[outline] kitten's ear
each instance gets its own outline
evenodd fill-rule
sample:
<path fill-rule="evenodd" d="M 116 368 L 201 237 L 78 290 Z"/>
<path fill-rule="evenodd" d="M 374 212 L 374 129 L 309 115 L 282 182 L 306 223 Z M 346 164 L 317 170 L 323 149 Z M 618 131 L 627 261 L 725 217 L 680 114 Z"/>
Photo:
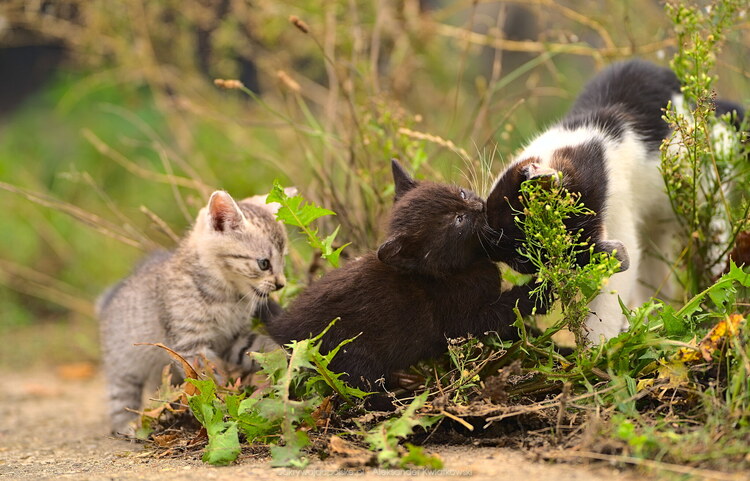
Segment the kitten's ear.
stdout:
<path fill-rule="evenodd" d="M 394 200 L 397 200 L 410 190 L 416 187 L 417 183 L 403 168 L 395 158 L 391 160 L 392 170 L 395 187 L 395 196 Z"/>
<path fill-rule="evenodd" d="M 230 230 L 237 230 L 243 225 L 244 217 L 238 206 L 230 195 L 224 191 L 215 191 L 211 196 L 208 203 L 207 212 L 210 227 L 215 231 L 220 232 L 224 232 Z"/>
<path fill-rule="evenodd" d="M 514 224 L 513 216 L 514 218 L 513 209 L 519 207 L 518 195 L 519 197 L 521 183 L 527 179 L 527 172 L 524 170 L 528 162 L 511 164 L 498 178 L 495 182 L 486 201 L 487 216 L 489 225 L 499 231 L 512 227 Z"/>
<path fill-rule="evenodd" d="M 377 251 L 377 258 L 385 264 L 397 267 L 401 266 L 403 263 L 403 239 L 399 236 L 395 236 L 388 239 L 380 245 Z"/>
<path fill-rule="evenodd" d="M 626 248 L 622 242 L 617 240 L 600 240 L 595 243 L 594 250 L 596 252 L 606 252 L 609 254 L 614 256 L 621 264 L 618 272 L 626 271 L 629 267 L 629 256 Z"/>
<path fill-rule="evenodd" d="M 548 166 L 542 165 L 537 162 L 532 162 L 521 168 L 521 171 L 527 180 L 545 178 L 551 178 L 557 174 L 557 170 L 554 169 Z"/>
<path fill-rule="evenodd" d="M 505 210 L 508 202 L 514 202 L 518 196 L 522 182 L 532 179 L 539 179 L 544 182 L 550 182 L 553 177 L 557 175 L 557 171 L 534 160 L 535 158 L 529 158 L 517 163 L 512 164 L 500 176 L 493 187 L 487 199 L 487 209 L 489 213 Z"/>
<path fill-rule="evenodd" d="M 244 202 L 251 203 L 262 207 L 269 211 L 274 217 L 278 211 L 281 207 L 281 204 L 274 202 L 268 203 L 266 202 L 267 194 L 262 195 L 257 195 L 246 198 L 241 201 Z M 287 187 L 283 189 L 287 197 L 292 197 L 298 194 L 298 191 L 296 187 Z"/>

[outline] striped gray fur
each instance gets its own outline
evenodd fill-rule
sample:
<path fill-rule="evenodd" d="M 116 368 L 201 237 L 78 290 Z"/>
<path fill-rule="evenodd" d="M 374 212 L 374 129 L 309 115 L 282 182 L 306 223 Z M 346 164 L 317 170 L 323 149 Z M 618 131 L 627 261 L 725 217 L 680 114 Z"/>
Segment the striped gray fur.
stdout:
<path fill-rule="evenodd" d="M 254 333 L 251 328 L 251 317 L 260 312 L 273 312 L 268 295 L 284 285 L 284 260 L 287 239 L 285 229 L 273 216 L 279 204 L 265 204 L 265 197 L 257 196 L 237 203 L 225 192 L 217 191 L 199 214 L 193 227 L 173 251 L 158 251 L 146 258 L 129 276 L 103 294 L 97 304 L 97 314 L 100 320 L 102 354 L 107 386 L 112 432 L 132 433 L 131 421 L 137 416 L 128 410 L 140 410 L 144 390 L 149 391 L 157 385 L 163 367 L 171 362 L 164 350 L 151 346 L 134 346 L 135 343 L 164 343 L 191 361 L 204 356 L 212 362 L 245 374 L 258 370 L 246 351 L 267 351 L 278 347 L 269 337 Z"/>

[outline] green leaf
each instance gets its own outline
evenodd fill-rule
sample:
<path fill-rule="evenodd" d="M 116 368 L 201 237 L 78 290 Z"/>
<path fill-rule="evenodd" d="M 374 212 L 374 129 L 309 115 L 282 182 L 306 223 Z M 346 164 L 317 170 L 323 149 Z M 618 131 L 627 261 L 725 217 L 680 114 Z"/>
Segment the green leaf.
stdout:
<path fill-rule="evenodd" d="M 306 227 L 318 218 L 330 215 L 336 215 L 333 211 L 317 206 L 315 204 L 306 202 L 300 195 L 290 197 L 285 193 L 283 188 L 278 181 L 274 181 L 272 191 L 267 195 L 266 203 L 276 202 L 282 205 L 276 215 L 277 219 L 282 221 L 286 224 L 299 227 Z"/>
<path fill-rule="evenodd" d="M 199 393 L 195 395 L 204 402 L 208 402 L 215 398 L 216 386 L 213 380 L 209 379 L 203 380 L 189 378 L 185 380 L 199 389 Z"/>
<path fill-rule="evenodd" d="M 736 290 L 736 285 L 740 285 L 744 287 L 750 287 L 750 275 L 742 269 L 736 266 L 734 262 L 730 261 L 730 271 L 717 280 L 713 285 L 696 295 L 691 299 L 680 309 L 676 312 L 669 306 L 665 306 L 662 317 L 664 323 L 664 327 L 668 335 L 680 335 L 685 333 L 690 325 L 690 320 L 700 308 L 707 296 L 721 309 L 726 309 L 727 305 L 732 305 L 733 297 Z"/>
<path fill-rule="evenodd" d="M 213 409 L 213 403 L 216 398 L 215 393 L 216 386 L 213 381 L 209 379 L 205 380 L 198 380 L 189 378 L 185 380 L 198 388 L 199 392 L 195 395 L 189 397 L 188 404 L 197 420 L 208 429 L 207 423 L 210 423 L 213 416 L 213 411 L 207 411 L 203 408 L 207 406 Z M 206 412 L 210 413 L 207 419 L 205 416 Z"/>
<path fill-rule="evenodd" d="M 292 398 L 292 388 L 302 380 L 313 367 L 311 352 L 311 339 L 300 341 L 294 341 L 288 344 L 289 353 L 281 349 L 264 354 L 252 353 L 261 366 L 261 372 L 267 375 L 272 385 L 262 391 L 263 396 L 254 401 L 250 398 L 241 403 L 238 410 L 240 414 L 240 427 L 250 439 L 267 435 L 273 431 L 280 432 L 279 446 L 272 447 L 273 466 L 304 466 L 307 462 L 302 456 L 302 450 L 310 443 L 306 433 L 297 427 L 302 424 L 315 425 L 310 414 L 322 401 L 321 397 L 313 397 L 302 400 Z"/>
<path fill-rule="evenodd" d="M 306 383 L 308 393 L 314 385 L 318 383 L 323 383 L 342 396 L 344 400 L 351 404 L 351 396 L 361 399 L 373 393 L 363 391 L 357 388 L 349 386 L 346 382 L 340 379 L 343 373 L 335 373 L 328 369 L 328 365 L 330 361 L 330 351 L 327 356 L 322 355 L 316 350 L 312 355 L 313 359 L 318 375 L 309 378 Z M 338 351 L 339 347 L 345 343 L 343 343 L 335 349 Z"/>
<path fill-rule="evenodd" d="M 228 415 L 235 420 L 238 417 L 240 404 L 244 397 L 244 393 L 237 395 L 232 394 L 224 396 L 224 401 Z"/>
<path fill-rule="evenodd" d="M 688 325 L 684 320 L 686 316 L 678 316 L 674 309 L 670 306 L 666 305 L 663 310 L 661 316 L 667 336 L 679 336 L 685 334 L 688 329 Z"/>
<path fill-rule="evenodd" d="M 333 233 L 326 237 L 322 242 L 321 247 L 322 253 L 321 257 L 329 261 L 330 264 L 335 268 L 339 268 L 339 259 L 340 255 L 344 248 L 351 244 L 349 243 L 345 244 L 338 248 L 334 250 L 332 246 L 335 239 L 339 231 L 340 226 L 338 226 Z"/>
<path fill-rule="evenodd" d="M 534 280 L 534 274 L 523 274 L 516 271 L 508 267 L 502 269 L 501 278 L 509 282 L 515 286 L 522 286 L 528 284 Z"/>
<path fill-rule="evenodd" d="M 411 466 L 425 467 L 429 469 L 436 470 L 444 469 L 443 461 L 436 455 L 432 455 L 425 453 L 423 448 L 419 446 L 416 446 L 410 443 L 404 443 L 408 451 L 407 455 L 402 457 L 400 461 L 400 467 L 404 468 Z"/>
<path fill-rule="evenodd" d="M 620 412 L 632 416 L 636 414 L 636 405 L 631 390 L 634 392 L 636 387 L 634 379 L 626 375 L 613 378 L 610 382 L 610 385 L 615 388 L 613 396 L 614 398 L 615 404 Z"/>
<path fill-rule="evenodd" d="M 303 456 L 303 449 L 311 443 L 306 432 L 298 430 L 291 436 L 285 438 L 285 444 L 282 446 L 274 446 L 270 448 L 272 458 L 271 467 L 288 467 L 303 468 L 307 466 L 309 460 Z"/>
<path fill-rule="evenodd" d="M 203 461 L 213 465 L 227 465 L 235 461 L 241 451 L 236 423 L 228 422 L 222 429 L 209 434 L 209 441 L 202 458 Z"/>
<path fill-rule="evenodd" d="M 258 408 L 259 398 L 247 398 L 242 401 L 238 408 L 238 415 L 236 419 L 239 429 L 251 443 L 261 438 L 276 434 L 280 431 L 279 421 L 273 422 L 263 416 Z"/>
<path fill-rule="evenodd" d="M 279 182 L 275 180 L 271 191 L 267 196 L 266 203 L 276 202 L 281 205 L 276 215 L 277 219 L 289 225 L 298 227 L 307 237 L 308 244 L 314 248 L 322 251 L 321 257 L 325 259 L 336 269 L 339 265 L 339 259 L 341 252 L 349 243 L 334 250 L 333 243 L 339 231 L 340 226 L 336 228 L 334 232 L 322 239 L 318 235 L 317 229 L 309 227 L 311 223 L 324 216 L 335 215 L 333 211 L 326 209 L 305 201 L 300 195 L 288 196 Z"/>
<path fill-rule="evenodd" d="M 311 342 L 309 352 L 313 363 L 318 374 L 306 381 L 306 390 L 308 393 L 320 383 L 324 384 L 340 395 L 348 404 L 352 404 L 351 396 L 361 399 L 371 394 L 371 393 L 352 387 L 340 379 L 343 373 L 334 373 L 328 367 L 330 363 L 342 347 L 354 341 L 357 338 L 346 339 L 325 354 L 320 353 L 320 340 L 332 327 L 340 318 L 336 318 L 330 322 L 322 332 L 310 340 Z"/>
<path fill-rule="evenodd" d="M 391 467 L 400 466 L 401 453 L 399 449 L 399 440 L 411 435 L 415 427 L 426 428 L 438 421 L 442 416 L 429 417 L 417 415 L 417 411 L 425 404 L 428 393 L 423 393 L 415 398 L 409 406 L 402 412 L 400 416 L 389 419 L 379 424 L 365 435 L 365 441 L 369 443 L 372 449 L 376 451 L 378 462 L 382 465 Z"/>
<path fill-rule="evenodd" d="M 234 421 L 225 421 L 224 406 L 215 395 L 216 387 L 212 379 L 204 380 L 186 379 L 201 391 L 195 395 L 189 397 L 188 404 L 194 416 L 206 429 L 209 441 L 202 457 L 203 461 L 215 465 L 225 465 L 234 461 L 240 453 L 240 448 L 237 425 Z M 234 396 L 229 402 L 234 410 L 238 396 Z"/>
<path fill-rule="evenodd" d="M 267 376 L 273 382 L 277 381 L 287 369 L 288 363 L 288 354 L 282 349 L 276 349 L 267 353 L 257 352 L 253 352 L 249 354 L 261 367 L 261 372 Z"/>

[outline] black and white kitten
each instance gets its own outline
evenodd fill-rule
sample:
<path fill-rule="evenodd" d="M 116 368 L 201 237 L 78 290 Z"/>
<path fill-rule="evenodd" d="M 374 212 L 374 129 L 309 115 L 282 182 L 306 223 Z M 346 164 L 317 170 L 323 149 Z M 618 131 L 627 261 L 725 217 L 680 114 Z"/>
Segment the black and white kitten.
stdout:
<path fill-rule="evenodd" d="M 593 78 L 584 88 L 569 112 L 562 120 L 534 139 L 496 180 L 487 201 L 487 218 L 495 237 L 490 253 L 491 259 L 505 262 L 517 270 L 528 273 L 532 268 L 516 252 L 524 236 L 514 221 L 514 215 L 521 207 L 518 197 L 520 184 L 527 179 L 562 172 L 564 185 L 568 190 L 580 193 L 582 202 L 597 215 L 571 218 L 568 228 L 582 230 L 584 239 L 589 238 L 597 251 L 615 252 L 621 263 L 621 271 L 613 276 L 604 290 L 590 305 L 591 313 L 586 323 L 590 341 L 599 342 L 601 336 L 607 339 L 615 336 L 628 327 L 618 301 L 618 294 L 626 306 L 635 307 L 647 301 L 660 285 L 662 295 L 669 296 L 669 264 L 663 260 L 674 260 L 674 242 L 677 226 L 660 170 L 660 144 L 670 133 L 670 127 L 661 117 L 670 100 L 678 108 L 684 105 L 679 82 L 673 71 L 639 60 L 613 64 Z M 735 109 L 739 117 L 744 113 L 736 105 L 723 101 L 716 104 L 718 115 Z M 582 263 L 588 262 L 587 254 L 578 259 Z"/>
<path fill-rule="evenodd" d="M 268 331 L 277 343 L 283 344 L 317 335 L 335 318 L 341 318 L 322 338 L 322 350 L 328 352 L 346 339 L 357 338 L 340 350 L 330 365 L 334 371 L 347 373 L 349 382 L 365 389 L 376 389 L 375 381 L 383 377 L 387 387 L 396 387 L 397 381 L 394 372 L 447 351 L 447 339 L 493 331 L 507 339 L 517 338 L 513 309 L 517 302 L 521 314 L 529 314 L 535 305 L 529 297 L 530 287 L 516 287 L 502 294 L 499 269 L 487 256 L 480 243 L 479 233 L 486 225 L 484 202 L 476 194 L 458 187 L 412 179 L 397 162 L 392 161 L 396 198 L 390 221 L 387 240 L 374 252 L 368 253 L 329 273 L 311 285 L 297 297 L 288 309 L 267 325 Z"/>

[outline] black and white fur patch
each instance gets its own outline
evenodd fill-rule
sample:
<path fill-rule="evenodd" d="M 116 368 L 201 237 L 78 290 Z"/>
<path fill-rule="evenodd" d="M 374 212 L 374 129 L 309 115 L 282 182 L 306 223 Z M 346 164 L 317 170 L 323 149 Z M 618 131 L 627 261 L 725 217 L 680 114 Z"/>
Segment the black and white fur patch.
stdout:
<path fill-rule="evenodd" d="M 661 287 L 661 293 L 668 295 L 670 271 L 668 263 L 647 256 L 672 259 L 677 226 L 659 169 L 661 142 L 670 135 L 670 126 L 661 118 L 668 103 L 683 104 L 679 81 L 671 70 L 640 60 L 633 60 L 612 65 L 593 78 L 584 88 L 567 115 L 558 123 L 531 141 L 496 181 L 487 200 L 487 221 L 495 238 L 490 248 L 490 257 L 523 272 L 530 272 L 533 268 L 516 253 L 524 235 L 512 218 L 521 208 L 518 194 L 521 183 L 531 177 L 533 172 L 562 172 L 565 185 L 570 191 L 579 192 L 583 203 L 597 215 L 570 219 L 568 227 L 575 230 L 583 229 L 583 238 L 589 238 L 597 251 L 615 252 L 621 263 L 621 271 L 613 276 L 603 291 L 590 305 L 591 312 L 586 325 L 591 341 L 598 342 L 601 336 L 609 339 L 628 327 L 617 296 L 628 306 L 634 307 L 645 302 Z M 743 110 L 730 102 L 716 102 L 717 114 L 734 110 L 741 116 Z M 582 255 L 578 262 L 588 262 L 587 255 Z"/>

